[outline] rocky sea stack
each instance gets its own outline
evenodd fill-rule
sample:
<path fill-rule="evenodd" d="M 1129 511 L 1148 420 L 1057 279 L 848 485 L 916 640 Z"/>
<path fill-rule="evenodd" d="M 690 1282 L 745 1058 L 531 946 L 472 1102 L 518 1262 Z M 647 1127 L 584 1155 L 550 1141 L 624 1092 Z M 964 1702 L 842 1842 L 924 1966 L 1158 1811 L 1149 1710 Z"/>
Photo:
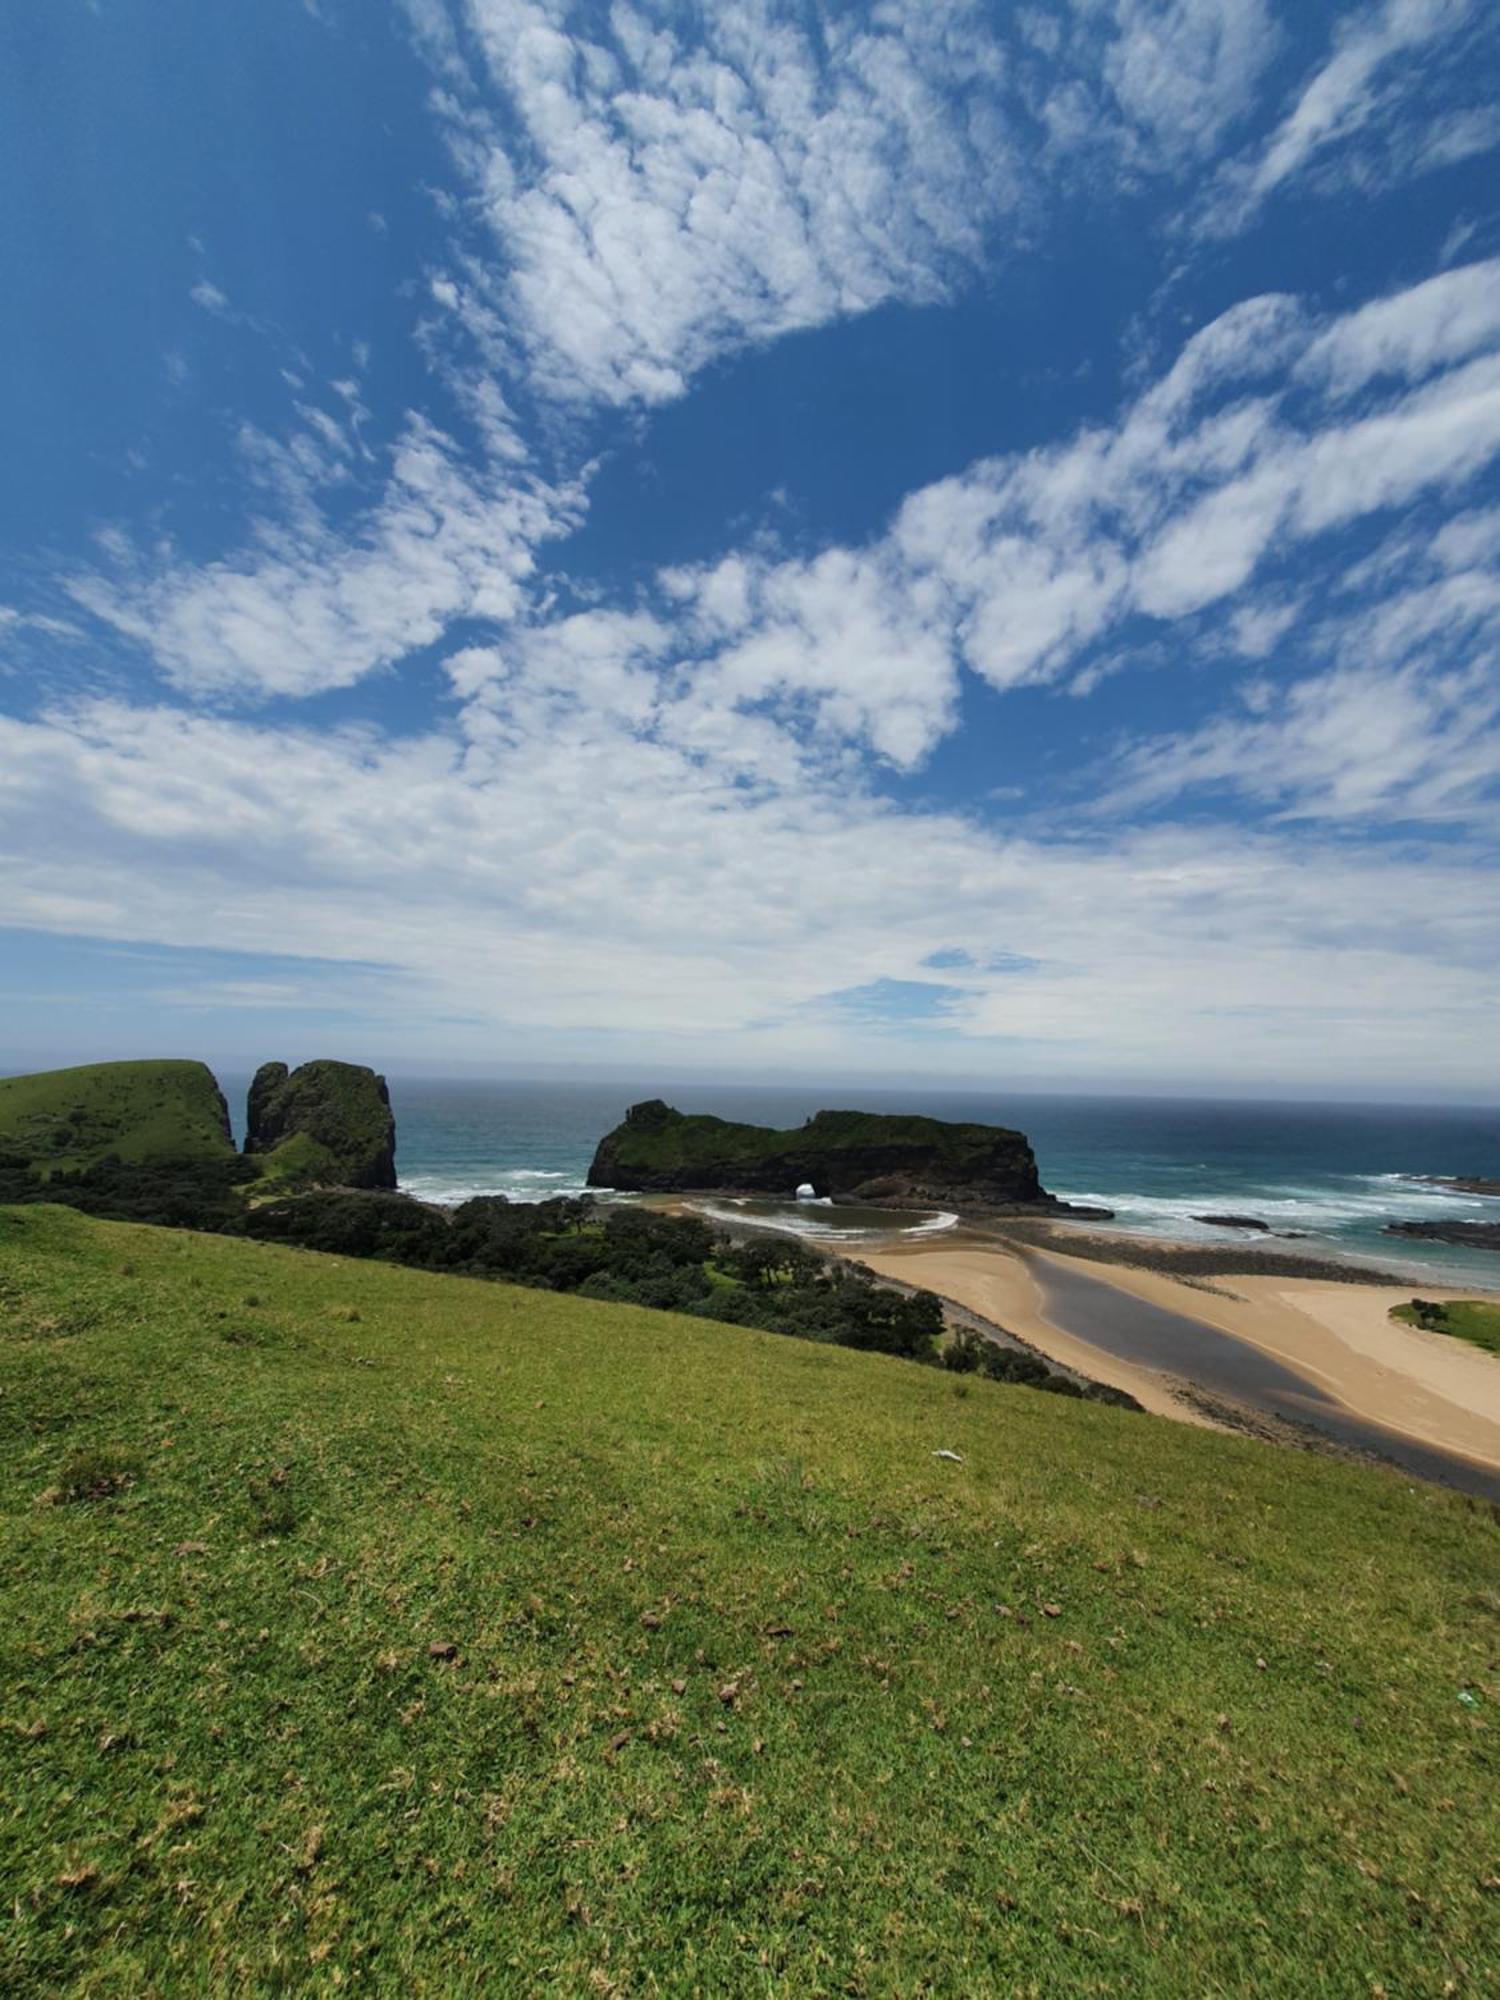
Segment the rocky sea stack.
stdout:
<path fill-rule="evenodd" d="M 395 1189 L 395 1126 L 385 1079 L 369 1068 L 333 1060 L 314 1060 L 291 1072 L 283 1062 L 266 1063 L 258 1070 L 249 1090 L 245 1153 L 261 1158 L 264 1173 L 293 1183 L 335 1185 L 358 1189 Z"/>
<path fill-rule="evenodd" d="M 632 1106 L 624 1121 L 601 1141 L 588 1172 L 588 1185 L 624 1191 L 661 1192 L 709 1191 L 790 1196 L 805 1185 L 818 1196 L 895 1206 L 936 1204 L 992 1212 L 1066 1211 L 1040 1184 L 1033 1152 L 1024 1134 L 1005 1128 L 853 1111 L 821 1110 L 802 1127 L 783 1131 L 679 1112 L 658 1099 Z"/>

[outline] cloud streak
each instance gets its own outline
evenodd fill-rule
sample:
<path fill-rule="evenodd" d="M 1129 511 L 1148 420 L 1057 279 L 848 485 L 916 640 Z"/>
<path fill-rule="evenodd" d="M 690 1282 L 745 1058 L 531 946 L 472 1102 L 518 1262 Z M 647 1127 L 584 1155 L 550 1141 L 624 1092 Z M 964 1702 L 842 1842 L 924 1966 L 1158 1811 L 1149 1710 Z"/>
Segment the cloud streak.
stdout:
<path fill-rule="evenodd" d="M 577 1034 L 684 1061 L 733 1048 L 748 1060 L 878 1064 L 886 1028 L 850 1013 L 849 991 L 930 984 L 949 1036 L 930 1059 L 963 1074 L 1003 1061 L 1006 1075 L 1248 1075 L 1270 1059 L 1285 1079 L 1325 1080 L 1330 1019 L 1339 1021 L 1342 1075 L 1408 1078 L 1411 982 L 1419 977 L 1425 1020 L 1444 1023 L 1444 1047 L 1423 1049 L 1424 1081 L 1477 1080 L 1490 1056 L 1497 947 L 1492 894 L 1463 854 L 1373 857 L 1274 836 L 1167 828 L 1089 840 L 1001 838 L 953 814 L 900 812 L 856 787 L 789 786 L 750 792 L 686 754 L 590 715 L 503 744 L 294 734 L 241 723 L 97 704 L 38 723 L 0 725 L 0 921 L 177 945 L 243 947 L 249 937 L 282 954 L 385 965 L 407 1011 L 459 1021 L 449 1047 L 521 1060 Z"/>
<path fill-rule="evenodd" d="M 388 478 L 376 501 L 352 527 L 334 528 L 313 508 L 305 462 L 293 468 L 297 502 L 286 524 L 265 519 L 256 542 L 238 556 L 200 566 L 149 559 L 125 546 L 115 575 L 75 575 L 69 586 L 76 603 L 149 652 L 173 686 L 203 696 L 302 697 L 351 684 L 437 640 L 461 616 L 507 621 L 519 612 L 539 544 L 573 524 L 578 497 L 520 477 L 471 471 L 444 434 L 413 418 L 392 454 Z"/>

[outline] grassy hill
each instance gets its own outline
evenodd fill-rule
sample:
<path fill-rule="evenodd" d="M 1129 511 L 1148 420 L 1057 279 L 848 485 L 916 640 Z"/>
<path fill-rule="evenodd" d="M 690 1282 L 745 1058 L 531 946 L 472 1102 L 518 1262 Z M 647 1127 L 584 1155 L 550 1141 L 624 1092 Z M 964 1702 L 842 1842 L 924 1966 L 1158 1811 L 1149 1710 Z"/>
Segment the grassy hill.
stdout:
<path fill-rule="evenodd" d="M 1387 1474 L 881 1358 L 659 1313 L 37 1208 L 0 1210 L 0 1979 L 9 1995 L 362 1990 L 414 1994 L 1480 1995 L 1500 1962 L 1499 1527 L 1488 1509 Z"/>
<path fill-rule="evenodd" d="M 227 1111 L 213 1075 L 205 1065 L 193 1061 L 157 1060 L 103 1063 L 0 1079 L 0 1153 L 25 1158 L 44 1170 L 84 1168 L 112 1153 L 130 1164 L 163 1159 L 224 1160 L 234 1156 Z"/>

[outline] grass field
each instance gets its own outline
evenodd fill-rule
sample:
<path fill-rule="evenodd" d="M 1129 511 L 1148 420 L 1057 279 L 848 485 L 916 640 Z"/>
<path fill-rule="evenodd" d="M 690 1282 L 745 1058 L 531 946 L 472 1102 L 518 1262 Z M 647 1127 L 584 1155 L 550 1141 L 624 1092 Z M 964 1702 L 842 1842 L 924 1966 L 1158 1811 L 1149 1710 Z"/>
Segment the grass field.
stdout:
<path fill-rule="evenodd" d="M 0 1154 L 15 1154 L 47 1170 L 84 1168 L 111 1153 L 130 1164 L 161 1159 L 219 1160 L 233 1157 L 234 1149 L 223 1101 L 211 1072 L 201 1062 L 162 1060 L 105 1063 L 0 1079 Z"/>
<path fill-rule="evenodd" d="M 1457 1301 L 1441 1303 L 1414 1300 L 1411 1304 L 1393 1308 L 1392 1317 L 1410 1324 L 1465 1340 L 1494 1354 L 1500 1354 L 1500 1305 L 1484 1301 Z"/>
<path fill-rule="evenodd" d="M 1382 1472 L 872 1356 L 662 1314 L 215 1238 L 93 1222 L 46 1207 L 0 1211 L 0 1990 L 19 1996 L 243 1993 L 566 1994 L 1478 1995 L 1492 1993 L 1500 1954 L 1500 1529 L 1489 1509 Z"/>

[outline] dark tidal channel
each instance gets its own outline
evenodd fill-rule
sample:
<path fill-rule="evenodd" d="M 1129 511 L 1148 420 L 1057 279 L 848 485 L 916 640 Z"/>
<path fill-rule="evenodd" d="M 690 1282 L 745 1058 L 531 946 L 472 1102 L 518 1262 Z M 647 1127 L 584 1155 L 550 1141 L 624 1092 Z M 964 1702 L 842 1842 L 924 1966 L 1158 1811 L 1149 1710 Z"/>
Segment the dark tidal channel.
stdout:
<path fill-rule="evenodd" d="M 1384 1459 L 1419 1477 L 1488 1499 L 1500 1501 L 1500 1475 L 1461 1457 L 1413 1441 L 1352 1414 L 1294 1370 L 1215 1327 L 1139 1299 L 1089 1276 L 1039 1260 L 1031 1266 L 1042 1290 L 1047 1315 L 1061 1329 L 1122 1360 L 1169 1373 L 1256 1412 L 1320 1430 L 1340 1444 Z"/>

